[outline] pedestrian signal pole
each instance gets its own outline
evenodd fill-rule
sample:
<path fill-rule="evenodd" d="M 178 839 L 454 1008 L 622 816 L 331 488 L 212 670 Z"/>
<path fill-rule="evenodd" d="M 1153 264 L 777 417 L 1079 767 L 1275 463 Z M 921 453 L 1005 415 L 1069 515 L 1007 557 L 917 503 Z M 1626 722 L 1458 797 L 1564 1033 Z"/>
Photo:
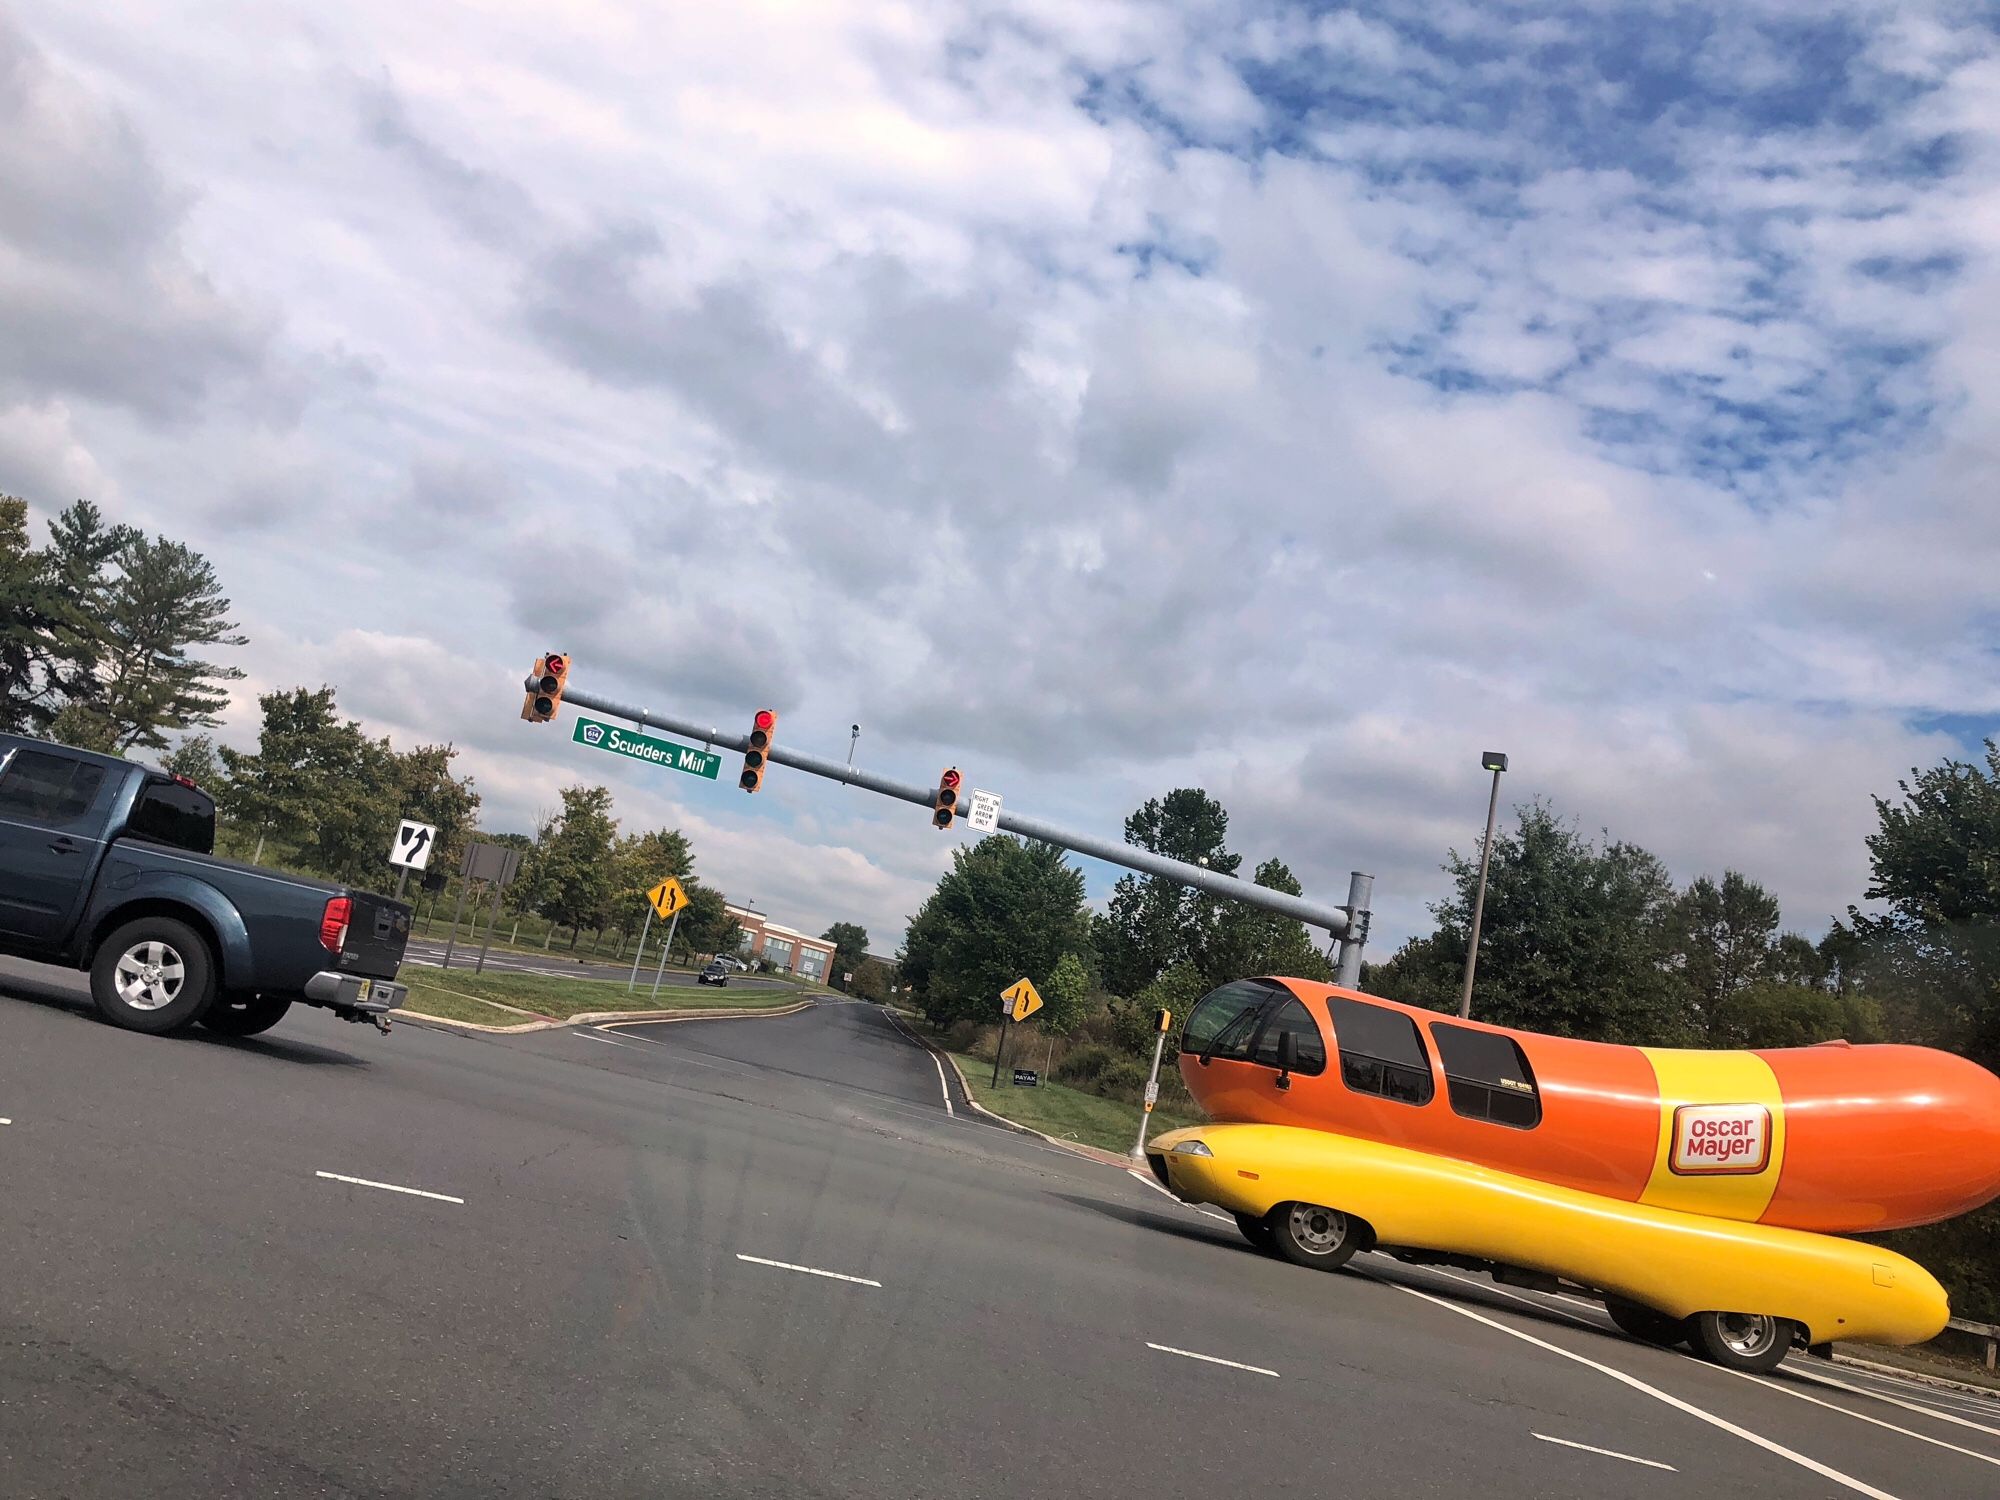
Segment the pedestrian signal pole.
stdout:
<path fill-rule="evenodd" d="M 1155 1021 L 1156 1042 L 1148 1080 L 1145 1089 L 1137 1138 L 1130 1154 L 1134 1161 L 1143 1161 L 1150 1116 L 1158 1099 L 1158 1079 L 1163 1056 L 1164 1042 L 1172 1021 L 1172 1012 L 1163 1008 L 1156 1012 Z"/>

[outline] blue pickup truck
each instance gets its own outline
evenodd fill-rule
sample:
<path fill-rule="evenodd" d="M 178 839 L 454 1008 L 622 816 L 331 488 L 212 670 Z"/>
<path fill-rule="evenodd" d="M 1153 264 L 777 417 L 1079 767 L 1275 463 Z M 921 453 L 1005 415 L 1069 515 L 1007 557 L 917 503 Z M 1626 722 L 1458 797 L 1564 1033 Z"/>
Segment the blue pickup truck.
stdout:
<path fill-rule="evenodd" d="M 158 1035 L 199 1024 L 230 1036 L 251 1036 L 276 1024 L 295 1001 L 326 1008 L 345 1019 L 388 1028 L 387 1014 L 403 1004 L 407 987 L 394 981 L 409 937 L 410 907 L 363 891 L 215 858 L 215 804 L 191 782 L 127 760 L 0 733 L 0 953 L 88 971 L 94 1005 L 107 1022 Z"/>

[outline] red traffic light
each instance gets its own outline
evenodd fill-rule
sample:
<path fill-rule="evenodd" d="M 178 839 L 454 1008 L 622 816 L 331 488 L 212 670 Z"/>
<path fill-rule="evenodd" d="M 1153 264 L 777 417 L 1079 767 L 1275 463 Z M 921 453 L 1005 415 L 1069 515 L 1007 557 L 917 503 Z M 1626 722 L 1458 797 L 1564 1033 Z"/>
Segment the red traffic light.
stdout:
<path fill-rule="evenodd" d="M 566 657 L 559 653 L 550 653 L 544 658 L 545 670 L 549 673 L 560 677 L 566 673 L 567 667 Z"/>
<path fill-rule="evenodd" d="M 753 728 L 769 732 L 774 727 L 777 717 L 771 710 L 758 710 L 753 719 Z"/>
<path fill-rule="evenodd" d="M 567 658 L 563 653 L 549 653 L 533 662 L 525 685 L 527 689 L 521 715 L 528 722 L 549 722 L 559 711 L 569 666 Z"/>
<path fill-rule="evenodd" d="M 940 829 L 948 829 L 954 820 L 961 782 L 961 773 L 955 768 L 948 768 L 940 773 L 939 781 L 933 800 L 933 826 Z"/>
<path fill-rule="evenodd" d="M 767 768 L 768 752 L 777 720 L 775 711 L 760 708 L 753 716 L 753 728 L 748 736 L 743 765 L 739 778 L 739 787 L 746 792 L 754 792 L 759 789 Z"/>
<path fill-rule="evenodd" d="M 940 784 L 943 788 L 955 790 L 961 785 L 961 774 L 954 768 L 945 770 L 940 776 Z"/>

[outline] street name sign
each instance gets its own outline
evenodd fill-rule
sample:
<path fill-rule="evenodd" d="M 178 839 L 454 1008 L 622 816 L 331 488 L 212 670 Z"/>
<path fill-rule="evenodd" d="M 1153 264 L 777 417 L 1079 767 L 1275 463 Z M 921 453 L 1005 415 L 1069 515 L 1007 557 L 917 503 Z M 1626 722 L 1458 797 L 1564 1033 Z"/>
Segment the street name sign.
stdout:
<path fill-rule="evenodd" d="M 414 820 L 402 819 L 388 856 L 388 860 L 392 865 L 421 872 L 425 871 L 436 838 L 437 828 Z"/>
<path fill-rule="evenodd" d="M 722 758 L 718 753 L 695 748 L 578 714 L 573 728 L 573 742 L 648 763 L 711 779 L 717 779 Z"/>
<path fill-rule="evenodd" d="M 1002 799 L 999 794 L 979 789 L 971 791 L 969 809 L 966 814 L 966 821 L 975 829 L 988 834 L 997 831 L 998 819 L 1002 806 Z"/>
<path fill-rule="evenodd" d="M 661 919 L 671 918 L 688 904 L 688 899 L 679 881 L 673 877 L 668 877 L 646 892 L 654 910 Z"/>
<path fill-rule="evenodd" d="M 1011 1006 L 1008 1013 L 1015 1022 L 1023 1021 L 1043 1006 L 1043 1001 L 1030 979 L 1024 977 L 1002 992 L 1001 998 Z"/>

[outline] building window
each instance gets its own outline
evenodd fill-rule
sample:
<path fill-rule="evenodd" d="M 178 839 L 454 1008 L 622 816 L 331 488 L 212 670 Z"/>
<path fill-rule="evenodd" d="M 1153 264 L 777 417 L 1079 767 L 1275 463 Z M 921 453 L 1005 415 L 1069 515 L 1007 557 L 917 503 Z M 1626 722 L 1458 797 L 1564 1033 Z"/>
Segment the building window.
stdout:
<path fill-rule="evenodd" d="M 818 978 L 823 970 L 826 955 L 818 950 L 806 949 L 801 951 L 800 964 L 800 972 L 809 978 Z"/>
<path fill-rule="evenodd" d="M 1509 1036 L 1436 1021 L 1431 1028 L 1446 1077 L 1448 1098 L 1454 1114 L 1521 1129 L 1535 1128 L 1541 1117 L 1538 1089 L 1524 1052 Z"/>
<path fill-rule="evenodd" d="M 1434 1097 L 1434 1081 L 1427 1052 L 1414 1020 L 1400 1011 L 1335 996 L 1327 1000 L 1340 1058 L 1342 1082 L 1352 1091 L 1376 1095 L 1412 1105 L 1425 1105 Z"/>

